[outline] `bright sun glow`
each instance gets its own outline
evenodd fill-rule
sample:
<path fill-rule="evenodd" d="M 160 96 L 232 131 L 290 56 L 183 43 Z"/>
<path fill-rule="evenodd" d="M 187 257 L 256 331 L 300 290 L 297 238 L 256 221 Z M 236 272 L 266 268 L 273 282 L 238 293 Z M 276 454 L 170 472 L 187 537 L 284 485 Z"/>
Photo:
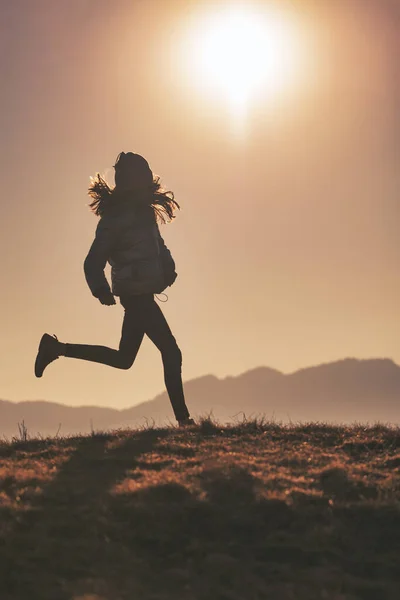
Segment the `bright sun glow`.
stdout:
<path fill-rule="evenodd" d="M 244 6 L 232 5 L 204 18 L 196 33 L 192 38 L 192 69 L 194 61 L 195 71 L 194 75 L 203 89 L 208 88 L 218 91 L 219 95 L 223 95 L 231 110 L 238 116 L 244 114 L 253 100 L 258 97 L 275 99 L 295 83 L 300 66 L 301 46 L 299 28 L 295 27 L 293 22 L 284 12 L 270 9 L 266 10 L 251 9 L 248 5 Z"/>

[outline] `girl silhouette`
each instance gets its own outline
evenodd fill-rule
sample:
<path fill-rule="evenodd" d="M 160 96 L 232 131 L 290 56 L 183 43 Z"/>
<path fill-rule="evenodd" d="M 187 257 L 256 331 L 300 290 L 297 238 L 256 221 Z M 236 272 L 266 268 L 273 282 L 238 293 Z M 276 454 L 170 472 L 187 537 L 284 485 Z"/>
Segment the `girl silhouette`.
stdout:
<path fill-rule="evenodd" d="M 171 220 L 178 205 L 172 192 L 166 192 L 161 187 L 159 178 L 154 176 L 146 160 L 138 154 L 121 152 L 117 158 L 115 166 L 115 187 L 111 188 L 99 174 L 93 180 L 88 192 L 92 199 L 90 206 L 95 215 L 100 217 L 95 238 L 84 263 L 86 280 L 93 295 L 104 306 L 116 305 L 114 296 L 118 296 L 125 311 L 121 338 L 118 350 L 102 346 L 62 343 L 56 337 L 45 333 L 41 339 L 35 364 L 35 376 L 41 377 L 46 367 L 61 356 L 95 362 L 121 369 L 129 369 L 133 364 L 145 333 L 161 352 L 166 386 L 176 419 L 181 426 L 195 424 L 189 415 L 184 396 L 181 373 L 182 357 L 181 352 L 161 310 L 155 301 L 154 294 L 160 293 L 175 281 L 176 275 L 174 261 L 159 232 L 158 223 Z M 112 282 L 112 292 L 104 273 L 107 262 L 111 264 Z"/>

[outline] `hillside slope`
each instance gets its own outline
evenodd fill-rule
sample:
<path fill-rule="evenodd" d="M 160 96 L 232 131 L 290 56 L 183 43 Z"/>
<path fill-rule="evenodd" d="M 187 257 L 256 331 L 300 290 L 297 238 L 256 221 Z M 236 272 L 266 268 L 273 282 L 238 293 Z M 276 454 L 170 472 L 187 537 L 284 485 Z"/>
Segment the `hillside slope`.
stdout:
<path fill-rule="evenodd" d="M 400 424 L 400 367 L 389 359 L 358 360 L 354 358 L 308 368 L 286 375 L 264 366 L 247 372 L 239 376 L 222 379 L 210 375 L 186 382 L 185 388 L 188 405 L 194 416 L 211 414 L 223 422 L 230 422 L 244 413 L 248 415 L 262 414 L 279 421 L 326 421 L 340 423 L 363 422 L 376 422 Z M 47 402 L 25 402 L 15 403 L 0 401 L 0 434 L 11 436 L 18 433 L 17 424 L 23 420 L 32 434 L 55 435 L 60 426 L 60 435 L 122 427 L 143 425 L 146 421 L 154 419 L 157 424 L 175 421 L 166 392 L 151 400 L 124 410 L 92 406 L 80 407 L 69 407 Z"/>
<path fill-rule="evenodd" d="M 387 359 L 375 359 L 368 360 L 346 359 L 339 361 L 307 368 L 285 375 L 266 367 L 262 367 L 245 373 L 237 377 L 231 377 L 221 380 L 212 377 L 187 383 L 187 397 L 195 414 L 212 414 L 223 422 L 228 421 L 243 413 L 247 415 L 264 414 L 269 418 L 285 421 L 326 421 L 339 423 L 364 422 L 388 422 L 400 424 L 400 366 Z M 166 413 L 165 408 L 168 402 L 167 394 L 163 393 L 152 401 L 124 411 L 127 418 L 134 419 L 140 414 L 147 414 L 156 419 L 162 419 Z"/>
<path fill-rule="evenodd" d="M 174 428 L 0 444 L 0 597 L 4 600 L 173 600 L 256 600 L 397 600 L 400 587 L 400 484 L 400 429 L 312 425 L 280 427 L 274 424 L 250 422 L 232 427 L 218 427 L 206 421 L 200 427 L 181 430 Z"/>

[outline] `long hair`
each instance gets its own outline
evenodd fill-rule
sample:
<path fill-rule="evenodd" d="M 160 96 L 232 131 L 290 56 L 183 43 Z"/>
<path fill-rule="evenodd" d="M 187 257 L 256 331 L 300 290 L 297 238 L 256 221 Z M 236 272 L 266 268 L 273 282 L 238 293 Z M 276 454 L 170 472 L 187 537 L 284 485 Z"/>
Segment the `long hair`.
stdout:
<path fill-rule="evenodd" d="M 180 209 L 179 204 L 175 201 L 173 192 L 164 190 L 160 182 L 160 177 L 152 175 L 146 161 L 137 155 L 121 153 L 118 157 L 115 165 L 116 173 L 116 184 L 113 189 L 98 172 L 95 177 L 91 178 L 91 184 L 89 188 L 88 193 L 92 200 L 89 205 L 93 213 L 97 216 L 102 217 L 109 207 L 110 208 L 122 198 L 135 200 L 144 205 L 152 208 L 155 220 L 159 222 L 164 223 L 171 221 L 175 217 L 174 213 L 176 209 Z M 132 180 L 132 172 L 135 178 L 136 176 L 132 170 L 127 171 L 127 160 L 133 156 L 140 158 L 147 166 L 148 170 L 145 174 L 147 178 L 146 184 L 139 185 L 129 188 L 118 185 L 117 173 L 121 182 L 123 178 L 120 175 L 128 175 L 128 179 Z M 125 161 L 126 166 L 121 169 L 121 164 Z"/>

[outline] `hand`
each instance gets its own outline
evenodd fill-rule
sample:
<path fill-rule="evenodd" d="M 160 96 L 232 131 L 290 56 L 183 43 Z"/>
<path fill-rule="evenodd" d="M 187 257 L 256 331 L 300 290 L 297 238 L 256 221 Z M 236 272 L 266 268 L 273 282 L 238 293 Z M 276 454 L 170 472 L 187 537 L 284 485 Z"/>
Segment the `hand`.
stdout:
<path fill-rule="evenodd" d="M 101 294 L 98 298 L 101 304 L 104 305 L 109 306 L 117 304 L 113 295 L 110 291 Z"/>

